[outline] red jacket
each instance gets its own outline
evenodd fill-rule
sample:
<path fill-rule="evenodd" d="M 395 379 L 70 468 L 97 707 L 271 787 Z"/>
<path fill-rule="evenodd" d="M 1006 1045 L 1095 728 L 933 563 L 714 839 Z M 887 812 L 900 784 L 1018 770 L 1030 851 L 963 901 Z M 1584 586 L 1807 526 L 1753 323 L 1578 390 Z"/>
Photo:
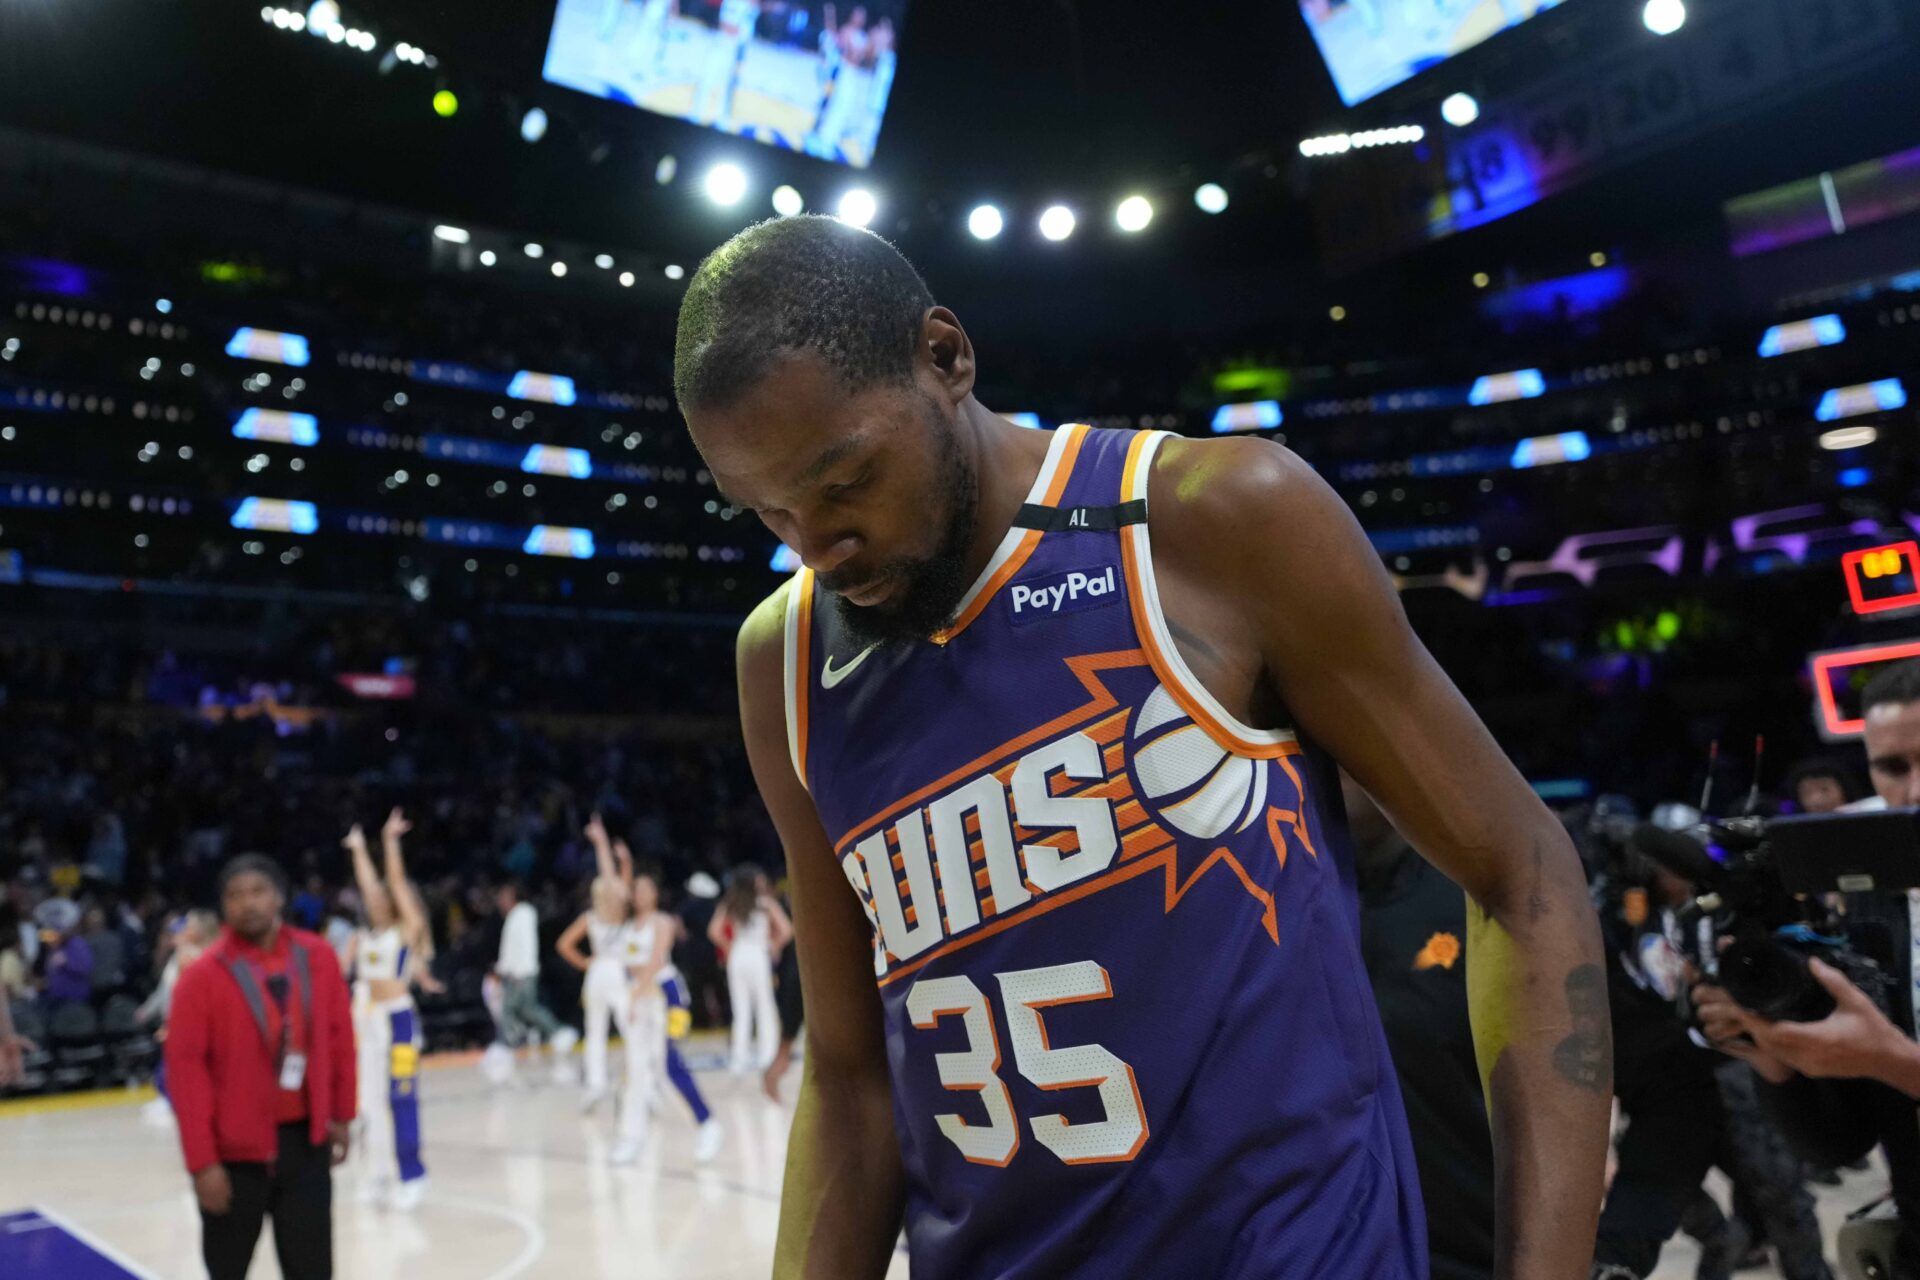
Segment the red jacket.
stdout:
<path fill-rule="evenodd" d="M 222 1162 L 273 1162 L 278 1152 L 276 1113 L 280 1094 L 275 1062 L 239 984 L 223 962 L 259 952 L 227 929 L 209 950 L 180 974 L 171 1005 L 165 1049 L 169 1095 L 177 1120 L 186 1164 L 190 1174 Z M 333 951 L 319 935 L 282 925 L 272 953 L 279 955 L 294 947 L 306 952 L 310 983 L 305 1093 L 311 1140 L 325 1142 L 328 1122 L 350 1122 L 356 1114 L 356 1062 L 348 990 Z"/>

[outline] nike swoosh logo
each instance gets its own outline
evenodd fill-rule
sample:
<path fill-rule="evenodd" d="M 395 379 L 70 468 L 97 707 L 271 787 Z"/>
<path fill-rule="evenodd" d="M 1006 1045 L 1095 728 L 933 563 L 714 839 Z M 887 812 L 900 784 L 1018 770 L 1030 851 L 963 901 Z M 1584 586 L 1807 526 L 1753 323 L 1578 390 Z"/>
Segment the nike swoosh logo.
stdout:
<path fill-rule="evenodd" d="M 849 662 L 835 670 L 833 656 L 828 656 L 823 664 L 821 683 L 824 689 L 831 690 L 849 676 L 878 646 L 870 645 Z"/>

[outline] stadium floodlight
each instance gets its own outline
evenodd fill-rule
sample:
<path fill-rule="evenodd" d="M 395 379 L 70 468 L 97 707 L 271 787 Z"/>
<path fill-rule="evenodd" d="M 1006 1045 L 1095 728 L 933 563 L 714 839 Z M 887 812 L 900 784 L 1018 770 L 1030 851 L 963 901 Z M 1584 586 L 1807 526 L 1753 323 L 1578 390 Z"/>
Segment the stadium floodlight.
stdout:
<path fill-rule="evenodd" d="M 665 186 L 673 182 L 677 174 L 678 161 L 673 154 L 665 154 L 657 163 L 654 176 L 657 184 Z"/>
<path fill-rule="evenodd" d="M 704 182 L 704 188 L 707 195 L 715 204 L 725 207 L 735 205 L 744 197 L 747 187 L 746 173 L 737 165 L 730 163 L 722 163 L 714 166 L 707 172 Z"/>
<path fill-rule="evenodd" d="M 877 213 L 877 200 L 871 192 L 863 188 L 855 188 L 846 192 L 841 198 L 836 209 L 839 219 L 852 225 L 864 228 L 870 225 Z"/>
<path fill-rule="evenodd" d="M 1196 189 L 1194 198 L 1196 206 L 1204 212 L 1210 214 L 1222 213 L 1228 206 L 1229 202 L 1227 192 L 1217 183 L 1206 183 Z"/>
<path fill-rule="evenodd" d="M 1137 194 L 1128 196 L 1120 202 L 1115 211 L 1116 224 L 1122 232 L 1135 233 L 1142 231 L 1151 223 L 1154 211 L 1151 202 L 1145 197 Z"/>
<path fill-rule="evenodd" d="M 996 238 L 1003 231 L 1004 219 L 1000 210 L 992 204 L 982 204 L 975 207 L 969 214 L 967 223 L 968 229 L 974 238 L 984 241 Z"/>
<path fill-rule="evenodd" d="M 323 35 L 332 30 L 340 28 L 341 22 L 340 6 L 336 0 L 316 0 L 306 11 L 306 25 L 315 35 Z"/>
<path fill-rule="evenodd" d="M 635 282 L 635 277 L 633 272 L 629 271 L 622 271 L 618 278 L 620 284 L 624 287 L 631 287 Z"/>
<path fill-rule="evenodd" d="M 800 214 L 804 209 L 804 201 L 800 193 L 790 185 L 782 184 L 776 188 L 772 194 L 772 206 L 778 216 L 791 217 Z"/>
<path fill-rule="evenodd" d="M 544 246 L 537 242 L 528 242 L 523 247 L 524 254 L 529 258 L 538 259 L 544 256 Z"/>
<path fill-rule="evenodd" d="M 470 240 L 470 234 L 466 229 L 448 224 L 441 224 L 434 227 L 433 234 L 436 239 L 455 244 L 467 244 Z"/>
<path fill-rule="evenodd" d="M 1044 211 L 1039 220 L 1039 228 L 1043 236 L 1050 241 L 1059 242 L 1066 240 L 1073 233 L 1076 223 L 1075 214 L 1064 205 L 1053 205 Z"/>
<path fill-rule="evenodd" d="M 604 270 L 611 269 L 614 265 L 614 260 L 610 254 L 601 253 L 595 256 L 594 262 L 597 267 Z"/>
<path fill-rule="evenodd" d="M 1684 0 L 1647 0 L 1642 13 L 1643 21 L 1648 30 L 1659 36 L 1665 36 L 1677 32 L 1685 25 L 1688 16 Z"/>
<path fill-rule="evenodd" d="M 561 261 L 556 261 L 551 264 L 551 272 L 557 278 L 564 277 L 567 273 L 567 268 L 565 263 Z"/>
<path fill-rule="evenodd" d="M 530 144 L 536 143 L 545 136 L 549 123 L 547 114 L 542 108 L 535 106 L 525 111 L 520 126 L 520 134 L 524 141 Z"/>
<path fill-rule="evenodd" d="M 1480 104 L 1473 96 L 1464 92 L 1456 92 L 1444 99 L 1441 105 L 1442 118 L 1450 125 L 1457 127 L 1465 127 L 1475 122 L 1480 116 Z"/>
<path fill-rule="evenodd" d="M 495 252 L 489 249 L 481 251 L 479 258 L 481 265 L 489 267 L 495 265 L 497 258 Z"/>
<path fill-rule="evenodd" d="M 669 264 L 664 269 L 664 274 L 668 279 L 677 281 L 683 277 L 685 273 L 683 267 L 678 264 Z"/>

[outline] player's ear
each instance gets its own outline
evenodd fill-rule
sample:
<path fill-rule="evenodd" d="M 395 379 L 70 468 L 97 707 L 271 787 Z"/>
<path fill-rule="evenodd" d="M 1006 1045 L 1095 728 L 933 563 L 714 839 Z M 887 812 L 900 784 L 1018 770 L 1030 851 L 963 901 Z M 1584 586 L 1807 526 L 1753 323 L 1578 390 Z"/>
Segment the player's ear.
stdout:
<path fill-rule="evenodd" d="M 927 313 L 922 326 L 921 349 L 934 377 L 940 382 L 951 402 L 957 405 L 972 394 L 976 375 L 974 352 L 970 340 L 954 314 L 944 307 L 934 307 Z"/>

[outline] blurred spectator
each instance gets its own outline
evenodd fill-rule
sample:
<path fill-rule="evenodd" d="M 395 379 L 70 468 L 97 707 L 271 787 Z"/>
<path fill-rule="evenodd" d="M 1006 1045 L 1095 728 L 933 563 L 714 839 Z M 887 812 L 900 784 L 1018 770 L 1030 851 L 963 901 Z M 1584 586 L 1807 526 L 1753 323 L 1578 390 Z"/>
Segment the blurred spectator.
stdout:
<path fill-rule="evenodd" d="M 56 898 L 42 904 L 38 917 L 43 929 L 53 935 L 45 950 L 43 999 L 50 1008 L 71 1002 L 88 1003 L 92 995 L 93 953 L 80 933 L 81 911 L 73 902 L 64 898 Z"/>

